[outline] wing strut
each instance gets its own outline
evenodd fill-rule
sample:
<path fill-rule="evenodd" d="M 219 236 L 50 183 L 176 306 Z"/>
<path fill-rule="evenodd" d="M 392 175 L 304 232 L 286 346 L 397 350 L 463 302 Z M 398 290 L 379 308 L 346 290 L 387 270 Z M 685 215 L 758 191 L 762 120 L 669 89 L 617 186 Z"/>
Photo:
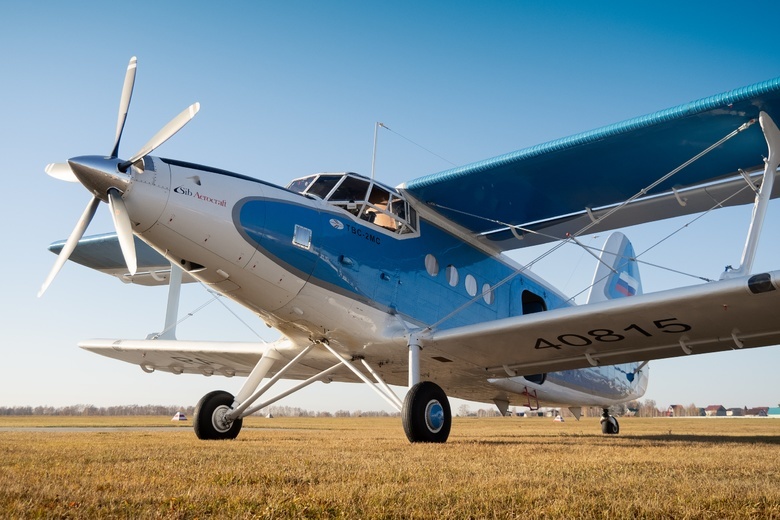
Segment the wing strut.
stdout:
<path fill-rule="evenodd" d="M 720 279 L 727 279 L 749 275 L 751 273 L 760 235 L 765 218 L 766 210 L 770 199 L 777 170 L 780 165 L 780 131 L 769 115 L 762 111 L 759 116 L 760 124 L 768 146 L 768 157 L 765 161 L 765 165 L 762 183 L 756 195 L 751 221 L 739 268 L 734 269 L 728 266 Z"/>
<path fill-rule="evenodd" d="M 178 323 L 178 313 L 180 298 L 183 270 L 172 263 L 169 276 L 169 287 L 167 304 L 165 321 L 163 331 L 154 337 L 154 339 L 159 339 L 176 340 L 176 327 Z"/>
<path fill-rule="evenodd" d="M 349 360 L 332 348 L 326 340 L 314 341 L 301 351 L 272 377 L 266 384 L 259 388 L 261 382 L 269 372 L 275 362 L 281 360 L 281 356 L 272 349 L 267 349 L 234 399 L 230 411 L 225 414 L 225 419 L 231 421 L 248 416 L 305 387 L 317 381 L 327 381 L 330 374 L 346 367 L 397 410 L 401 411 L 403 404 L 379 375 L 376 371 L 372 369 L 364 359 L 360 359 L 368 371 L 376 380 L 376 385 L 366 376 Z M 333 365 L 306 380 L 274 397 L 257 404 L 253 404 L 293 367 L 301 362 L 306 355 L 317 346 L 321 346 L 336 358 L 337 362 Z"/>

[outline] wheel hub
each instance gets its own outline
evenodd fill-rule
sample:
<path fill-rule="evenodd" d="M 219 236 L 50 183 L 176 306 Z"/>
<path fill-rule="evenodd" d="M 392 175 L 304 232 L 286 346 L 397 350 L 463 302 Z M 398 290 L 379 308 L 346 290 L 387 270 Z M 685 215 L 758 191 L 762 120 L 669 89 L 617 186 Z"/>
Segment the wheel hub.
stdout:
<path fill-rule="evenodd" d="M 227 432 L 230 428 L 233 422 L 232 420 L 227 418 L 227 414 L 230 412 L 230 408 L 226 405 L 222 405 L 217 407 L 214 411 L 212 415 L 212 424 L 215 429 L 221 433 Z"/>
<path fill-rule="evenodd" d="M 441 404 L 438 400 L 432 400 L 426 405 L 425 414 L 425 420 L 427 428 L 433 433 L 437 433 L 441 430 L 445 423 L 444 410 Z"/>

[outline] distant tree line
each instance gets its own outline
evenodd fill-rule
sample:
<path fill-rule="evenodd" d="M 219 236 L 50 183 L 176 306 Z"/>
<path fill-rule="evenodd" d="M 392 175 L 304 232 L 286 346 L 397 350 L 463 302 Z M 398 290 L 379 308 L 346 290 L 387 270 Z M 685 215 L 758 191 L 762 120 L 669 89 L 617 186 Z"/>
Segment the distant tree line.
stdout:
<path fill-rule="evenodd" d="M 190 415 L 195 411 L 193 406 L 186 407 L 171 405 L 124 405 L 104 407 L 79 404 L 59 407 L 49 406 L 24 406 L 0 407 L 0 416 L 43 416 L 47 415 L 56 416 L 129 416 L 152 415 L 173 415 L 179 411 Z"/>
<path fill-rule="evenodd" d="M 647 399 L 645 400 L 637 400 L 609 407 L 610 414 L 617 416 L 656 417 L 668 416 L 670 412 L 666 409 L 659 409 L 655 400 Z M 496 417 L 501 415 L 495 407 L 483 408 L 473 411 L 468 404 L 461 404 L 458 409 L 456 415 L 462 417 Z M 703 409 L 692 403 L 686 406 L 676 405 L 672 414 L 677 417 L 697 417 L 703 415 Z M 603 408 L 598 407 L 582 407 L 581 416 L 586 417 L 601 417 Z M 544 413 L 558 413 L 564 417 L 574 417 L 568 408 L 543 407 Z M 534 410 L 527 410 L 527 407 L 510 407 L 509 411 L 513 413 L 521 413 L 531 416 L 541 412 Z"/>
<path fill-rule="evenodd" d="M 194 406 L 158 405 L 125 405 L 102 407 L 80 404 L 60 407 L 46 406 L 24 406 L 0 407 L 0 416 L 40 416 L 44 415 L 59 416 L 171 416 L 180 411 L 190 417 L 194 412 Z M 350 410 L 339 410 L 335 412 L 305 410 L 299 407 L 281 406 L 271 406 L 253 414 L 258 416 L 287 417 L 397 417 L 401 415 L 397 412 Z M 611 406 L 610 413 L 616 416 L 659 417 L 667 415 L 667 410 L 660 410 L 654 400 L 649 399 Z M 501 415 L 495 407 L 481 408 L 473 412 L 468 404 L 461 404 L 454 415 L 465 417 L 495 417 Z M 701 415 L 702 409 L 692 403 L 686 406 L 675 406 L 674 416 L 689 416 L 693 417 Z M 598 407 L 582 407 L 582 417 L 601 417 L 602 409 Z M 574 415 L 566 408 L 561 408 L 557 411 L 566 418 Z M 531 410 L 524 413 L 532 415 L 536 412 Z M 518 407 L 510 407 L 511 412 Z"/>
<path fill-rule="evenodd" d="M 102 407 L 81 404 L 60 407 L 48 406 L 24 406 L 0 407 L 0 416 L 172 416 L 179 411 L 189 417 L 194 414 L 194 406 L 158 405 L 125 405 Z M 333 413 L 321 411 L 311 411 L 296 407 L 284 406 L 272 406 L 253 414 L 260 416 L 285 417 L 385 417 L 400 416 L 398 412 L 390 413 L 383 411 L 357 411 L 340 410 Z"/>
<path fill-rule="evenodd" d="M 268 408 L 261 410 L 257 415 L 277 417 L 396 417 L 401 415 L 397 412 L 375 411 L 367 411 L 357 410 L 353 411 L 343 410 L 339 410 L 333 413 L 325 411 L 311 411 L 296 407 L 282 406 L 272 406 Z"/>

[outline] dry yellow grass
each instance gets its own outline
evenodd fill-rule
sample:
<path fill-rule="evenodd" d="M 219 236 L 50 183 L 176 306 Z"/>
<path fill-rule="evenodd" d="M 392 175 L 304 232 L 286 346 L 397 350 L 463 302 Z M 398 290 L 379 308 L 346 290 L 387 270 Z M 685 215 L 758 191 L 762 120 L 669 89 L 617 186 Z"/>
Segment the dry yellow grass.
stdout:
<path fill-rule="evenodd" d="M 409 445 L 397 419 L 249 419 L 237 441 L 199 442 L 189 428 L 154 430 L 0 431 L 0 517 L 157 517 L 190 518 L 216 517 L 463 518 L 780 518 L 780 419 L 622 419 L 620 437 L 601 436 L 597 419 L 554 423 L 549 419 L 455 419 L 449 442 L 443 445 Z M 171 426 L 168 418 L 123 419 L 109 418 L 72 418 L 68 426 Z M 54 425 L 63 418 L 1 418 L 0 426 Z"/>

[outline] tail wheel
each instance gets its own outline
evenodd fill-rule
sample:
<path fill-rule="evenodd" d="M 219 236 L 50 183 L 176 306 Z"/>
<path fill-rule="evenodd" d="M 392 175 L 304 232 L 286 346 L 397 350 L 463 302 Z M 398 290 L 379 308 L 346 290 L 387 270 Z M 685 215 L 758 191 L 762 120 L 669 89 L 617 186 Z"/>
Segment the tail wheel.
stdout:
<path fill-rule="evenodd" d="M 226 391 L 214 391 L 205 395 L 196 405 L 194 415 L 194 430 L 197 437 L 202 440 L 212 440 L 235 439 L 241 430 L 242 424 L 242 419 L 229 420 L 225 416 L 230 412 L 234 397 Z"/>
<path fill-rule="evenodd" d="M 619 424 L 617 420 L 614 416 L 610 415 L 606 417 L 602 417 L 601 422 L 601 428 L 603 434 L 610 434 L 614 435 L 619 433 Z"/>
<path fill-rule="evenodd" d="M 420 442 L 432 442 L 441 443 L 446 442 L 451 428 L 451 411 L 449 402 L 445 393 L 439 386 L 434 383 L 428 381 L 415 384 L 407 394 L 404 401 L 402 411 L 402 419 L 404 430 L 409 441 L 413 443 Z"/>

